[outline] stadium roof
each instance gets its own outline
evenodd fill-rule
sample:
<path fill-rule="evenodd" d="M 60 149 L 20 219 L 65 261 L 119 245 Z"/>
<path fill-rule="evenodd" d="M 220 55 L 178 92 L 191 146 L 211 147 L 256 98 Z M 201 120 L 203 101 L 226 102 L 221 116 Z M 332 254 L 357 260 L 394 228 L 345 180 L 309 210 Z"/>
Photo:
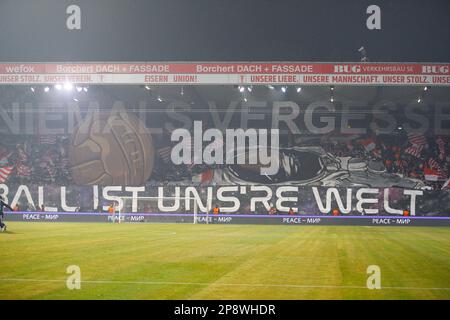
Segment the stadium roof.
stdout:
<path fill-rule="evenodd" d="M 148 106 L 165 106 L 174 101 L 190 103 L 196 108 L 203 108 L 208 106 L 208 101 L 213 101 L 218 108 L 227 108 L 232 101 L 244 102 L 261 101 L 293 101 L 302 105 L 308 103 L 320 101 L 329 101 L 332 95 L 335 103 L 354 104 L 358 106 L 371 105 L 390 102 L 399 105 L 406 105 L 412 103 L 417 103 L 418 98 L 423 105 L 432 105 L 436 103 L 450 103 L 450 90 L 445 87 L 435 87 L 413 86 L 408 87 L 386 86 L 363 87 L 359 86 L 270 86 L 263 85 L 259 86 L 209 85 L 176 86 L 110 85 L 83 86 L 88 92 L 83 91 L 79 92 L 75 86 L 69 91 L 63 88 L 59 90 L 54 86 L 2 85 L 0 89 L 0 104 L 5 107 L 14 102 L 23 103 L 64 103 L 76 101 L 82 104 L 92 101 L 98 101 L 106 107 L 111 106 L 114 101 L 122 101 L 135 107 L 141 101 L 146 101 Z M 283 92 L 282 87 L 286 87 L 286 92 Z"/>

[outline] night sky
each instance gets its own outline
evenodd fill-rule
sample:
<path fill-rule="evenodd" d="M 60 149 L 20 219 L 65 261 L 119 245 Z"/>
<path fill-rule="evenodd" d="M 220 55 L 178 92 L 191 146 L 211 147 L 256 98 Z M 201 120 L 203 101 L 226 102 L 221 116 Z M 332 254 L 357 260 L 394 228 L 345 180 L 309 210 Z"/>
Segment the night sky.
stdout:
<path fill-rule="evenodd" d="M 359 61 L 361 57 L 357 50 L 363 45 L 371 62 L 450 62 L 450 0 L 339 0 L 183 0 L 32 0 L 0 0 L 0 61 L 244 61 Z M 366 25 L 366 9 L 371 3 L 381 6 L 382 30 L 367 30 Z M 66 30 L 66 7 L 71 4 L 80 5 L 82 29 L 74 31 Z"/>

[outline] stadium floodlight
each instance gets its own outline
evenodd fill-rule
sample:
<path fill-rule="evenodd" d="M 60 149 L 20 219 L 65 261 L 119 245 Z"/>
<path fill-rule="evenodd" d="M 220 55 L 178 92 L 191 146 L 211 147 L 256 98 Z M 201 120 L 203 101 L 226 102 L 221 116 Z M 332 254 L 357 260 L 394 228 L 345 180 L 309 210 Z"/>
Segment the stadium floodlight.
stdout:
<path fill-rule="evenodd" d="M 281 89 L 281 90 L 284 94 L 287 90 L 287 87 L 286 86 L 282 86 Z"/>
<path fill-rule="evenodd" d="M 421 102 L 421 98 L 420 97 L 417 99 L 417 103 L 420 103 Z"/>
<path fill-rule="evenodd" d="M 427 91 L 428 89 L 428 87 L 426 85 L 423 89 L 423 91 Z"/>
<path fill-rule="evenodd" d="M 67 83 L 64 83 L 64 89 L 67 91 L 71 91 L 73 88 L 73 84 L 69 82 L 65 82 Z"/>
<path fill-rule="evenodd" d="M 77 93 L 78 92 L 80 92 L 84 89 L 80 86 L 76 86 Z"/>
<path fill-rule="evenodd" d="M 331 87 L 330 85 L 330 90 L 333 91 L 334 91 L 335 87 L 332 85 Z"/>
<path fill-rule="evenodd" d="M 87 87 L 83 87 L 83 91 L 86 92 L 88 92 L 88 88 Z"/>
<path fill-rule="evenodd" d="M 160 95 L 159 97 L 158 95 L 157 100 L 157 101 L 162 102 L 163 100 Z"/>
<path fill-rule="evenodd" d="M 180 95 L 184 95 L 184 86 L 181 87 Z"/>
<path fill-rule="evenodd" d="M 145 85 L 145 89 L 147 90 L 151 90 L 151 87 L 149 85 Z"/>
<path fill-rule="evenodd" d="M 73 101 L 78 102 L 79 100 L 77 98 L 73 98 Z"/>
<path fill-rule="evenodd" d="M 334 99 L 332 95 L 330 98 L 330 102 L 334 102 Z"/>
<path fill-rule="evenodd" d="M 267 87 L 271 90 L 274 90 L 276 88 L 272 85 L 268 85 Z"/>
<path fill-rule="evenodd" d="M 31 87 L 30 90 L 34 93 L 35 92 L 35 88 L 33 87 Z"/>
<path fill-rule="evenodd" d="M 248 100 L 245 96 L 243 100 L 245 101 L 243 102 L 248 102 Z"/>
<path fill-rule="evenodd" d="M 248 86 L 247 88 L 248 92 L 252 92 L 252 86 Z"/>
<path fill-rule="evenodd" d="M 361 56 L 360 61 L 363 62 L 368 62 L 369 60 L 369 58 L 368 58 L 366 49 L 362 46 L 358 49 L 358 53 L 359 52 Z"/>
<path fill-rule="evenodd" d="M 49 92 L 50 88 L 47 86 L 45 87 L 44 88 L 44 92 L 47 92 L 45 93 Z"/>
<path fill-rule="evenodd" d="M 239 86 L 238 89 L 241 93 L 244 92 L 245 88 L 244 86 Z"/>
<path fill-rule="evenodd" d="M 297 93 L 300 93 L 302 89 L 301 87 L 297 87 L 296 90 Z"/>
<path fill-rule="evenodd" d="M 56 90 L 60 90 L 64 87 L 60 84 L 55 84 L 54 87 Z"/>

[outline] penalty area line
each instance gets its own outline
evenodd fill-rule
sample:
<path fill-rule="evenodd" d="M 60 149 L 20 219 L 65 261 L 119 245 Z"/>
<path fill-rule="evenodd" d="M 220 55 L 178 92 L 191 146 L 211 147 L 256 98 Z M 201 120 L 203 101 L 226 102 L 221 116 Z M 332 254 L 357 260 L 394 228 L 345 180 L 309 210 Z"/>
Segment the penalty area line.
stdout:
<path fill-rule="evenodd" d="M 81 280 L 80 283 L 93 284 L 116 284 L 161 285 L 180 285 L 203 286 L 219 286 L 252 287 L 269 287 L 292 288 L 315 289 L 369 289 L 364 286 L 344 286 L 322 285 L 307 285 L 285 284 L 259 284 L 241 283 L 243 284 L 235 283 L 219 283 L 215 282 L 211 283 L 191 282 L 179 282 L 157 281 L 131 281 L 109 280 Z M 59 282 L 66 283 L 67 279 L 38 279 L 16 278 L 9 278 L 1 279 L 0 277 L 0 282 Z M 450 288 L 416 287 L 403 287 L 383 286 L 379 289 L 406 290 L 435 290 L 450 291 Z"/>

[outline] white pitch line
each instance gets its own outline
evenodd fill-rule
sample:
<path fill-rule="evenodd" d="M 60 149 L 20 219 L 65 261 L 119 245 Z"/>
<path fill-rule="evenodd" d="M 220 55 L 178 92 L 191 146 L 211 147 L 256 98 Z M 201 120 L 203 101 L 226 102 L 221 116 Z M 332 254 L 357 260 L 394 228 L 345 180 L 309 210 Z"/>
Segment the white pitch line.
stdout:
<path fill-rule="evenodd" d="M 181 285 L 204 286 L 216 285 L 221 286 L 235 286 L 258 287 L 272 287 L 295 288 L 313 289 L 317 288 L 332 289 L 369 289 L 364 286 L 344 286 L 322 285 L 306 285 L 284 284 L 249 284 L 227 283 L 209 283 L 187 282 L 176 282 L 154 281 L 132 281 L 98 280 L 81 280 L 80 283 L 105 284 L 132 284 L 155 285 Z M 59 279 L 23 279 L 18 278 L 4 279 L 0 278 L 0 282 L 4 281 L 7 282 L 61 282 L 65 283 L 67 280 Z M 435 290 L 450 291 L 450 288 L 438 288 L 402 287 L 391 287 L 381 287 L 381 289 L 406 290 Z"/>

